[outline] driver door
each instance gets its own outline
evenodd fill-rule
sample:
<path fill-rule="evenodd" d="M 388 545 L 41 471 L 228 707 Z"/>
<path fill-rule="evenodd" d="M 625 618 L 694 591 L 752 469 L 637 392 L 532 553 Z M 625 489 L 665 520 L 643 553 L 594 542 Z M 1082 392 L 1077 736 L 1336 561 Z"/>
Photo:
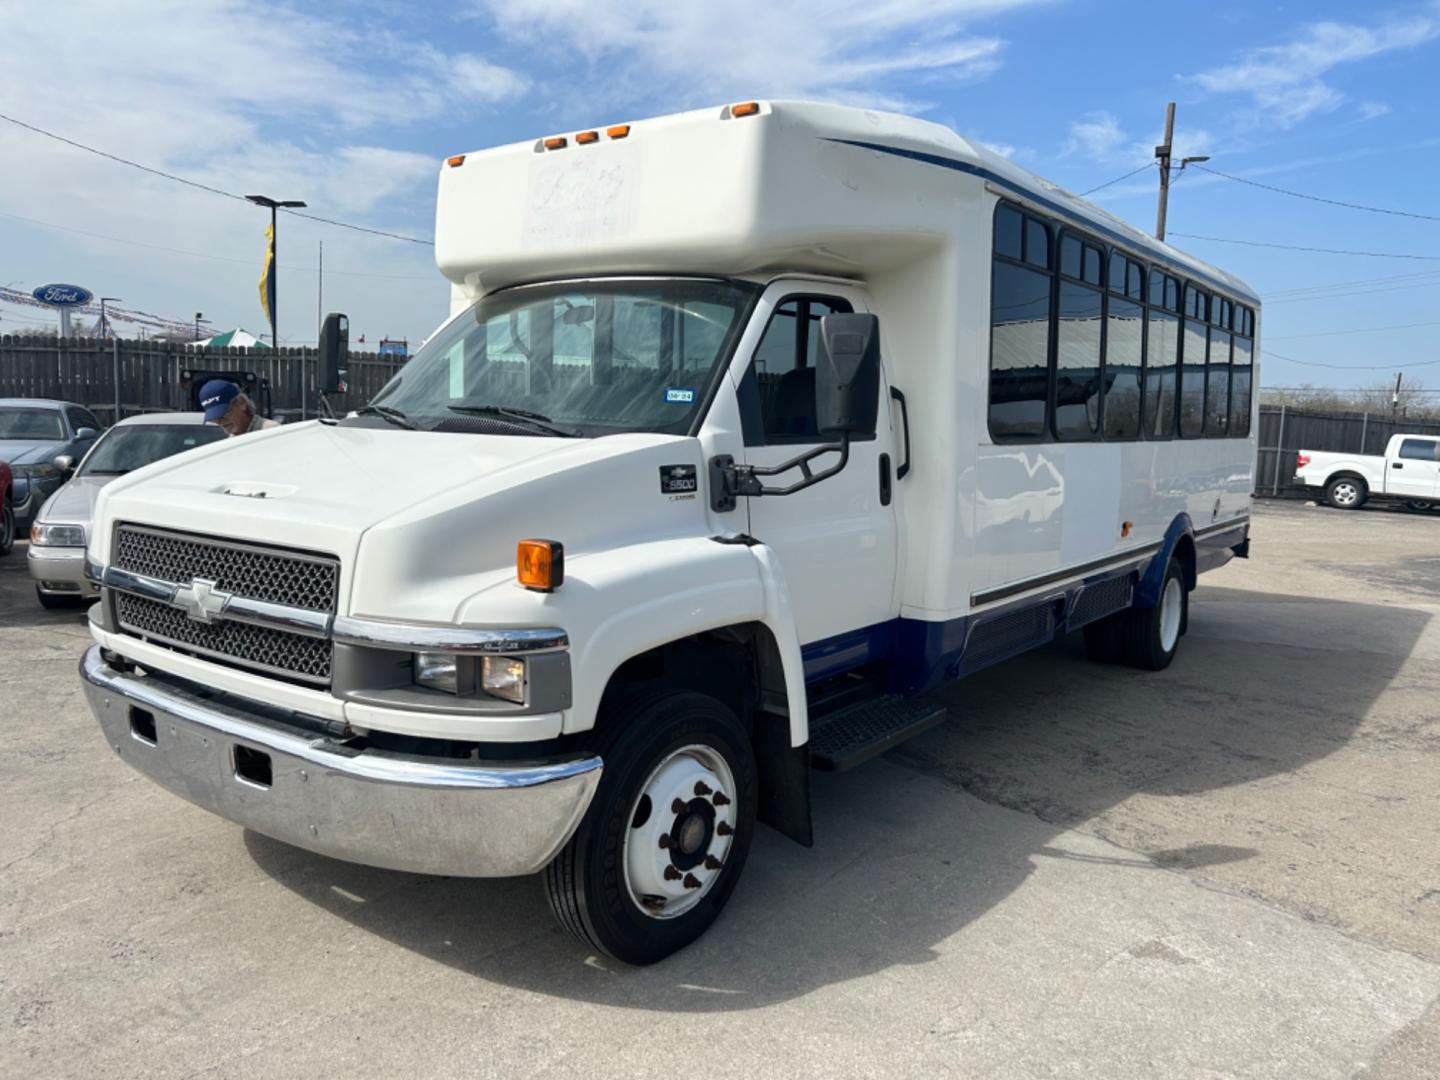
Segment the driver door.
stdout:
<path fill-rule="evenodd" d="M 896 460 L 888 386 L 882 371 L 876 436 L 851 441 L 849 462 L 840 473 L 792 495 L 751 497 L 740 501 L 749 514 L 749 534 L 775 550 L 783 569 L 802 646 L 894 619 L 898 610 L 896 596 L 897 530 L 894 500 Z M 815 369 L 820 319 L 826 314 L 868 311 L 867 300 L 859 288 L 789 280 L 771 284 L 757 308 L 756 320 L 766 319 L 763 333 L 742 363 L 738 392 L 746 463 L 775 466 L 814 447 L 839 441 L 817 432 L 815 410 Z M 798 469 L 765 481 L 783 487 L 802 477 Z M 816 472 L 831 465 L 837 457 L 828 454 L 811 464 Z"/>

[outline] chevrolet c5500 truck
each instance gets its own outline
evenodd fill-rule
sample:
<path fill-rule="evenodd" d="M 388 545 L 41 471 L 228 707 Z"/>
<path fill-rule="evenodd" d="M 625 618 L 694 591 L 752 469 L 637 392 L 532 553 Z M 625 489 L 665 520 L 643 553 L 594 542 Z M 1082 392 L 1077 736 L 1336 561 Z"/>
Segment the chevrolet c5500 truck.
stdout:
<path fill-rule="evenodd" d="M 810 844 L 809 771 L 850 768 L 944 718 L 925 692 L 1076 630 L 1097 660 L 1160 670 L 1175 656 L 1197 575 L 1249 550 L 1257 300 L 1250 288 L 935 124 L 851 108 L 760 101 L 564 134 L 451 158 L 440 168 L 436 262 L 452 284 L 452 315 L 369 405 L 344 419 L 295 424 L 198 449 L 116 481 L 99 498 L 86 571 L 102 588 L 81 677 L 107 740 L 125 762 L 178 795 L 246 827 L 327 856 L 399 870 L 478 877 L 542 873 L 553 913 L 585 946 L 637 964 L 658 960 L 704 932 L 736 887 L 758 822 Z"/>

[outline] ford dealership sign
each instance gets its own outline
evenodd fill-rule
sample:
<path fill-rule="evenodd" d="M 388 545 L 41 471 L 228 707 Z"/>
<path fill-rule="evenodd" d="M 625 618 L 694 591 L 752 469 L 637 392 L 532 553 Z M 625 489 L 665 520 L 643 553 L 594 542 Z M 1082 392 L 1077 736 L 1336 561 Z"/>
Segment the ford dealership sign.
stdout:
<path fill-rule="evenodd" d="M 44 304 L 57 307 L 73 307 L 88 304 L 94 299 L 93 294 L 85 288 L 73 285 L 56 283 L 39 286 L 31 295 L 38 301 Z"/>

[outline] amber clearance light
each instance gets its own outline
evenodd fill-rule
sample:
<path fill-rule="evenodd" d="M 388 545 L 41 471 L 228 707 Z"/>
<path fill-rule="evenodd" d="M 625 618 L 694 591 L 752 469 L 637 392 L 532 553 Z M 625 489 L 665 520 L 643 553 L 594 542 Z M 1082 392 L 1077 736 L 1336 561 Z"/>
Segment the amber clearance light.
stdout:
<path fill-rule="evenodd" d="M 517 580 L 522 586 L 533 591 L 553 592 L 562 585 L 564 578 L 564 546 L 558 541 L 539 539 L 527 539 L 519 541 L 517 549 Z"/>

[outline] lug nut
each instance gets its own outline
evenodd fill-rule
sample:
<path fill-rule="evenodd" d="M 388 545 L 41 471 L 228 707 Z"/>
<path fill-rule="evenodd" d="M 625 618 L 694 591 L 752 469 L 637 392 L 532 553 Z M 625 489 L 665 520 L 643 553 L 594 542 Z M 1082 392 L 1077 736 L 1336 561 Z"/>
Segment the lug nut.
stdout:
<path fill-rule="evenodd" d="M 702 781 L 697 781 L 694 787 L 694 791 L 697 796 L 706 796 L 712 794 L 712 789 Z"/>
<path fill-rule="evenodd" d="M 730 804 L 731 800 L 722 792 L 716 792 L 714 795 L 713 801 L 716 806 L 725 806 Z"/>
<path fill-rule="evenodd" d="M 688 805 L 683 801 L 677 797 L 672 801 L 671 811 L 678 816 L 688 811 Z"/>
<path fill-rule="evenodd" d="M 658 844 L 661 849 L 666 849 L 670 848 L 672 842 L 669 834 L 661 834 L 658 841 Z"/>
<path fill-rule="evenodd" d="M 664 870 L 664 878 L 671 881 L 680 880 L 682 876 L 678 869 L 671 865 L 667 865 Z"/>
<path fill-rule="evenodd" d="M 715 856 L 707 854 L 704 863 L 705 868 L 712 871 L 721 869 L 722 864 Z"/>
<path fill-rule="evenodd" d="M 692 874 L 688 873 L 684 876 L 683 885 L 689 889 L 695 889 L 701 887 L 701 882 Z"/>
<path fill-rule="evenodd" d="M 728 836 L 732 835 L 733 831 L 732 827 L 728 823 L 721 821 L 716 826 L 716 833 L 720 836 Z"/>

